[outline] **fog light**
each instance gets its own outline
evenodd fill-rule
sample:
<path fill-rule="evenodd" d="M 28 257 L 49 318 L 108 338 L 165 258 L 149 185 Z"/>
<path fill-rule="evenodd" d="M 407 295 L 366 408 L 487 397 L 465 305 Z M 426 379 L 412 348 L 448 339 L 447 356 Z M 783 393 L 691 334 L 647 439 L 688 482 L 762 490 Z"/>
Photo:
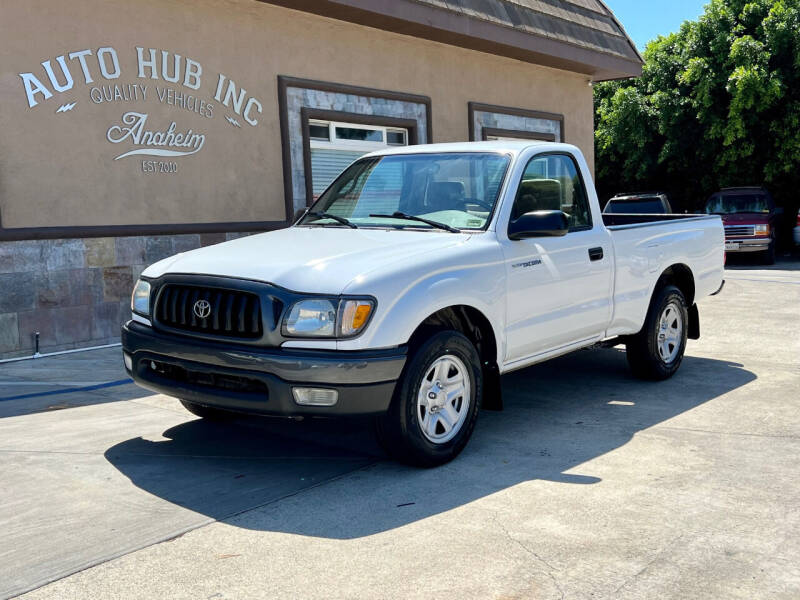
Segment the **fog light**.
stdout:
<path fill-rule="evenodd" d="M 297 404 L 307 406 L 332 406 L 336 404 L 338 400 L 338 391 L 336 390 L 317 388 L 292 388 L 294 398 Z"/>
<path fill-rule="evenodd" d="M 127 353 L 123 352 L 123 356 L 124 364 L 125 366 L 128 371 L 132 371 L 133 365 L 132 357 Z"/>

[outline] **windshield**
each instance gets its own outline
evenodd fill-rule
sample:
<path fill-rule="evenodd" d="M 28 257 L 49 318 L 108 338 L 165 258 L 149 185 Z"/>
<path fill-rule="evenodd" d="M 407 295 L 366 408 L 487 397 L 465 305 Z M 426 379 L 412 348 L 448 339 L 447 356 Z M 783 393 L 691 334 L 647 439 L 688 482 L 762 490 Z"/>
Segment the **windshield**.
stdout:
<path fill-rule="evenodd" d="M 609 201 L 604 212 L 616 214 L 624 213 L 631 214 L 657 214 L 664 213 L 664 207 L 660 199 L 656 197 L 652 197 L 648 199 L 632 200 L 615 200 L 613 199 Z"/>
<path fill-rule="evenodd" d="M 767 196 L 762 194 L 742 194 L 738 195 L 713 196 L 707 201 L 706 210 L 706 214 L 725 214 L 748 213 L 757 213 L 766 214 L 770 212 L 769 202 Z"/>
<path fill-rule="evenodd" d="M 304 225 L 345 227 L 341 220 L 358 227 L 390 227 L 435 230 L 435 226 L 400 216 L 394 213 L 402 213 L 408 217 L 418 217 L 454 228 L 469 230 L 482 230 L 491 218 L 510 159 L 507 155 L 491 153 L 438 153 L 434 154 L 400 155 L 366 158 L 356 161 L 325 191 L 300 224 Z M 339 222 L 330 216 L 340 217 Z"/>

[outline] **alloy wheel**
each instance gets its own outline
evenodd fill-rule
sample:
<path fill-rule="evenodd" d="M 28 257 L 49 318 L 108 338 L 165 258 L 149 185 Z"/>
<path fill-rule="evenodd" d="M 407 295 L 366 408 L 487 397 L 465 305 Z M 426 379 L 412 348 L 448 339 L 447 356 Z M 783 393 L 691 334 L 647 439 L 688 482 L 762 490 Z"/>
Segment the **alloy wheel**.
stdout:
<path fill-rule="evenodd" d="M 682 314 L 678 306 L 675 302 L 670 302 L 663 310 L 659 319 L 659 326 L 657 336 L 658 351 L 661 359 L 667 364 L 671 363 L 679 356 L 682 341 L 683 329 L 683 319 Z"/>
<path fill-rule="evenodd" d="M 421 382 L 417 396 L 417 414 L 419 426 L 425 438 L 436 444 L 443 444 L 454 438 L 463 426 L 469 413 L 471 398 L 471 387 L 470 374 L 464 362 L 454 355 L 445 355 L 439 357 L 431 364 Z"/>

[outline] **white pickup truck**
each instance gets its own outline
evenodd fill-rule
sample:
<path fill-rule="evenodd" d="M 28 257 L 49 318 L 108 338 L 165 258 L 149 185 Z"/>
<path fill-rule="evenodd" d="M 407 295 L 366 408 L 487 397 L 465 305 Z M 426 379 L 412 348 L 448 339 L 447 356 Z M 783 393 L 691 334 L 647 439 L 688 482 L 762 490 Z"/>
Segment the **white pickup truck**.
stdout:
<path fill-rule="evenodd" d="M 132 294 L 133 317 L 122 330 L 125 366 L 135 381 L 146 388 L 177 397 L 194 415 L 218 419 L 233 412 L 294 417 L 375 415 L 379 440 L 394 458 L 414 465 L 435 466 L 451 460 L 462 450 L 473 432 L 480 408 L 501 409 L 500 375 L 597 343 L 626 344 L 630 367 L 641 377 L 657 380 L 672 377 L 681 363 L 687 340 L 699 338 L 698 299 L 722 289 L 725 233 L 719 216 L 602 214 L 585 159 L 577 148 L 564 144 L 500 141 L 416 146 L 373 153 L 354 162 L 291 227 L 172 256 L 145 269 Z"/>

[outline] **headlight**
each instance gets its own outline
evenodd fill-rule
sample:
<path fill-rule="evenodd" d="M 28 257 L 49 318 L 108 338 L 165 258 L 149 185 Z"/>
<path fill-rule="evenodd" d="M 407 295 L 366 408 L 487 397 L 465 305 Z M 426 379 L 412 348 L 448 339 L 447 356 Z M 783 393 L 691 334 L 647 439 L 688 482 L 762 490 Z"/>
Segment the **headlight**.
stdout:
<path fill-rule="evenodd" d="M 150 298 L 151 286 L 149 282 L 142 280 L 138 280 L 132 294 L 131 301 L 131 310 L 134 312 L 143 316 L 150 316 Z"/>
<path fill-rule="evenodd" d="M 373 300 L 365 299 L 337 299 L 316 298 L 301 300 L 292 305 L 284 321 L 283 328 L 283 334 L 292 337 L 307 337 L 322 338 L 351 337 L 358 334 L 366 326 L 373 311 L 375 304 Z"/>
<path fill-rule="evenodd" d="M 286 333 L 291 336 L 314 337 L 334 337 L 335 331 L 337 308 L 331 300 L 323 299 L 310 299 L 297 302 L 292 306 L 285 320 L 284 327 Z"/>
<path fill-rule="evenodd" d="M 769 235 L 769 225 L 767 224 L 759 224 L 755 225 L 754 230 L 755 235 Z"/>

